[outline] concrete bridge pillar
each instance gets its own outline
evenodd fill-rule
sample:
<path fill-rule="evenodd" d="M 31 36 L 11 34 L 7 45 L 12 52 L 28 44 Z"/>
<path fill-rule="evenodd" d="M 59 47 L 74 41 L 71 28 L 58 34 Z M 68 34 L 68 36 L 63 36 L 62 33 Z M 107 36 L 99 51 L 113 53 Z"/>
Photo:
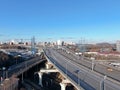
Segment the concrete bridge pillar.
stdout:
<path fill-rule="evenodd" d="M 51 63 L 46 63 L 45 66 L 46 64 L 46 69 L 51 69 L 52 65 Z"/>
<path fill-rule="evenodd" d="M 66 88 L 67 84 L 65 83 L 60 83 L 61 89 L 62 90 L 66 90 Z"/>
<path fill-rule="evenodd" d="M 39 86 L 40 84 L 42 88 L 43 86 L 42 81 L 42 77 L 43 73 L 39 72 L 38 71 L 39 79 Z"/>
<path fill-rule="evenodd" d="M 54 72 L 58 72 L 58 70 L 54 69 L 42 69 L 38 72 L 39 78 L 39 86 L 40 84 L 43 88 L 42 79 L 43 73 L 49 73 Z"/>
<path fill-rule="evenodd" d="M 49 69 L 50 68 L 49 64 L 46 64 L 46 69 Z"/>

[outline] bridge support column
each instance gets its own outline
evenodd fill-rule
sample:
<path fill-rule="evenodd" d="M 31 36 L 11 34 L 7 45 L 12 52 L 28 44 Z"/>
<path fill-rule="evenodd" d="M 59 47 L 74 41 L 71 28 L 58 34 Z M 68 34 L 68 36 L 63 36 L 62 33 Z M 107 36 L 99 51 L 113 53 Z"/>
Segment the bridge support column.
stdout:
<path fill-rule="evenodd" d="M 47 65 L 46 63 L 46 69 L 49 69 L 50 68 L 48 63 Z"/>
<path fill-rule="evenodd" d="M 39 79 L 39 86 L 40 84 L 42 88 L 43 86 L 42 81 L 42 77 L 43 73 L 39 72 L 38 71 Z"/>
<path fill-rule="evenodd" d="M 43 69 L 38 72 L 39 78 L 39 86 L 40 84 L 43 88 L 42 79 L 43 72 L 44 73 L 49 73 L 54 72 L 58 72 L 58 70 L 54 69 L 49 70 L 51 69 L 44 69 L 46 70 Z"/>
<path fill-rule="evenodd" d="M 60 83 L 61 89 L 62 90 L 66 90 L 66 88 L 67 84 L 65 83 Z"/>
<path fill-rule="evenodd" d="M 47 62 L 45 65 L 46 65 L 46 69 L 50 69 L 52 66 L 52 64 Z"/>

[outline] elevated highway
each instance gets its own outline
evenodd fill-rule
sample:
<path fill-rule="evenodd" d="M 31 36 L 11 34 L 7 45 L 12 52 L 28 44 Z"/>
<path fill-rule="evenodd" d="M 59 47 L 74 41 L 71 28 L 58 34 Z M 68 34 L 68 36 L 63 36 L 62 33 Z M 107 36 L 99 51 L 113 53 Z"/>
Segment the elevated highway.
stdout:
<path fill-rule="evenodd" d="M 92 70 L 92 64 L 94 63 L 91 61 L 87 60 L 87 58 L 80 57 L 73 54 L 74 53 L 67 52 L 67 53 L 60 50 L 57 50 L 53 48 L 44 48 L 43 51 L 46 58 L 46 59 L 43 59 L 42 56 L 39 56 L 34 58 L 30 60 L 9 68 L 7 77 L 16 76 L 14 77 L 21 75 L 23 76 L 23 73 L 31 68 L 44 61 L 47 59 L 47 60 L 54 65 L 57 70 L 57 72 L 60 72 L 66 79 L 71 81 L 71 84 L 77 88 L 79 90 L 120 90 L 119 72 L 118 71 L 111 73 L 113 72 L 108 72 L 107 73 L 106 68 L 103 64 L 103 66 L 97 62 L 93 65 L 94 66 Z M 41 72 L 43 71 L 42 69 Z M 67 80 L 62 80 L 65 81 Z M 52 70 L 51 72 L 53 72 Z M 50 70 L 49 71 L 50 73 Z M 23 77 L 22 78 L 23 80 Z"/>
<path fill-rule="evenodd" d="M 22 62 L 22 63 L 17 65 L 13 67 L 10 67 L 9 71 L 8 69 L 8 77 L 11 77 L 13 75 L 18 76 L 28 70 L 34 66 L 35 66 L 40 63 L 46 60 L 44 59 L 43 59 L 39 56 L 37 57 L 36 57 L 28 61 Z"/>
<path fill-rule="evenodd" d="M 43 59 L 42 56 L 38 56 L 34 58 L 29 60 L 16 65 L 10 67 L 6 72 L 6 79 L 4 80 L 3 81 L 0 85 L 0 90 L 17 90 L 12 88 L 14 87 L 12 86 L 16 86 L 14 85 L 19 82 L 14 83 L 16 82 L 9 82 L 7 81 L 11 81 L 9 80 L 13 81 L 13 80 L 19 76 L 20 75 L 22 75 L 22 82 L 23 80 L 23 73 L 27 71 L 31 68 L 37 65 L 46 60 L 47 59 Z M 11 79 L 12 79 L 14 79 L 12 80 Z"/>
<path fill-rule="evenodd" d="M 120 90 L 120 82 L 115 80 L 115 79 L 108 77 L 107 76 L 100 73 L 96 72 L 92 70 L 91 69 L 79 64 L 79 63 L 77 64 L 76 62 L 69 60 L 71 59 L 59 53 L 55 50 L 51 48 L 46 48 L 48 49 L 44 49 L 44 53 L 47 59 L 48 60 L 55 65 L 60 72 L 73 83 L 74 86 L 78 88 L 76 89 L 93 90 Z M 75 60 L 78 58 L 72 58 Z M 90 65 L 92 64 L 87 64 Z"/>
<path fill-rule="evenodd" d="M 57 52 L 67 58 L 70 58 L 68 59 L 75 63 L 79 65 L 81 65 L 87 68 L 99 73 L 103 75 L 107 75 L 106 76 L 116 80 L 120 82 L 120 76 L 119 78 L 120 74 L 120 69 L 109 65 L 110 64 L 106 64 L 104 63 L 108 63 L 113 62 L 113 60 L 109 60 L 109 62 L 108 61 L 107 59 L 107 61 L 103 60 L 92 60 L 85 57 L 80 56 L 76 55 L 73 53 L 72 54 L 69 50 L 69 53 L 67 53 L 68 51 L 67 52 L 62 50 L 63 49 L 56 49 Z"/>

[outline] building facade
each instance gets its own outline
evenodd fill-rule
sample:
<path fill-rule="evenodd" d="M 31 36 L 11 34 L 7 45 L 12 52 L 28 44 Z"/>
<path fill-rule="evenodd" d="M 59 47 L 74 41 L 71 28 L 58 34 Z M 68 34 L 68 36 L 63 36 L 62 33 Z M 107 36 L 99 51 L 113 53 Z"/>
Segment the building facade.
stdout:
<path fill-rule="evenodd" d="M 117 41 L 116 45 L 116 49 L 119 53 L 120 51 L 120 41 Z"/>

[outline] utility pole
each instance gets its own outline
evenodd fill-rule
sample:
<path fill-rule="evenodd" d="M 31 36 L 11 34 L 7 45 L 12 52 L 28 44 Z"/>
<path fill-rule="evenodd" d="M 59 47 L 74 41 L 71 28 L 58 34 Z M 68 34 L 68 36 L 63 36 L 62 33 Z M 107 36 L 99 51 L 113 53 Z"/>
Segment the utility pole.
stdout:
<path fill-rule="evenodd" d="M 85 40 L 85 39 L 81 37 L 80 41 L 79 42 L 79 46 L 78 46 L 80 50 L 80 52 L 82 53 L 82 57 L 81 55 L 83 61 L 84 57 L 84 52 L 86 51 Z"/>
<path fill-rule="evenodd" d="M 34 56 L 35 53 L 35 38 L 34 36 L 31 40 L 31 51 Z"/>

